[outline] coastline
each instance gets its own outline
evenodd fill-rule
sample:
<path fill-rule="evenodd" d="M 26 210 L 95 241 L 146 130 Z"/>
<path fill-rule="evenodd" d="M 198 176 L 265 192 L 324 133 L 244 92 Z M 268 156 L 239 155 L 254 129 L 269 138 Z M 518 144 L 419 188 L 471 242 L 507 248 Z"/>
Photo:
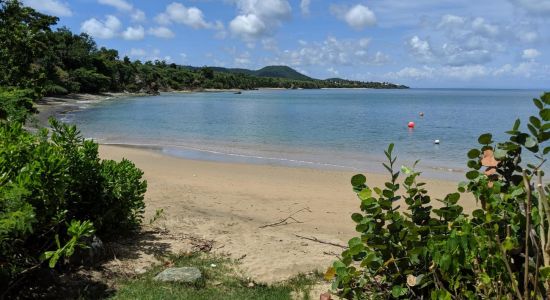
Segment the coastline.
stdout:
<path fill-rule="evenodd" d="M 172 236 L 183 236 L 191 233 L 202 239 L 215 240 L 213 252 L 226 255 L 241 262 L 241 266 L 246 275 L 259 282 L 271 283 L 284 280 L 298 274 L 317 270 L 323 272 L 341 250 L 337 247 L 309 241 L 295 235 L 311 237 L 346 245 L 348 239 L 356 235 L 350 215 L 359 211 L 359 202 L 348 181 L 357 172 L 296 167 L 205 161 L 178 158 L 163 154 L 158 150 L 105 145 L 100 145 L 101 158 L 119 160 L 126 157 L 144 171 L 148 184 L 146 199 L 146 220 L 150 219 L 158 209 L 164 209 L 165 217 L 157 224 Z M 441 199 L 448 193 L 456 191 L 457 183 L 450 181 L 430 179 L 426 181 L 431 197 Z M 369 186 L 383 186 L 387 176 L 379 174 L 366 174 Z M 170 245 L 169 250 L 176 252 L 185 250 L 186 244 L 177 238 L 163 241 Z M 467 213 L 478 207 L 471 195 L 463 195 L 462 203 Z M 298 211 L 293 217 L 297 220 L 281 226 L 260 227 L 280 221 Z M 432 205 L 439 206 L 438 202 L 434 200 Z"/>
<path fill-rule="evenodd" d="M 69 112 L 81 109 L 87 104 L 96 103 L 115 98 L 135 97 L 142 96 L 148 96 L 148 94 L 142 93 L 124 93 L 119 93 L 85 94 L 87 93 L 72 94 L 61 96 L 57 96 L 45 97 L 38 101 L 37 101 L 35 106 L 38 110 L 38 113 L 34 117 L 39 126 L 48 126 L 48 119 L 51 117 L 56 117 Z"/>

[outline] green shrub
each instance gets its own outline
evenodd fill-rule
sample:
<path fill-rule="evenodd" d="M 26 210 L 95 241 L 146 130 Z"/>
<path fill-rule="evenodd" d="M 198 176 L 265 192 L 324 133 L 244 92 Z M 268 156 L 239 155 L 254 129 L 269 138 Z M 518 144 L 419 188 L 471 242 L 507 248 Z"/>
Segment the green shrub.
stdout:
<path fill-rule="evenodd" d="M 354 213 L 351 218 L 357 223 L 356 229 L 361 235 L 349 240 L 349 247 L 327 272 L 326 277 L 333 278 L 333 291 L 345 299 L 429 298 L 434 299 L 514 299 L 547 298 L 550 291 L 550 203 L 547 195 L 550 191 L 550 185 L 543 183 L 545 155 L 550 152 L 550 147 L 544 146 L 550 138 L 550 92 L 533 101 L 539 110 L 538 116 L 529 117 L 528 134 L 520 130 L 520 120 L 516 121 L 511 131 L 509 141 L 498 143 L 492 142 L 492 135 L 486 134 L 479 137 L 480 148 L 468 152 L 470 170 L 466 175 L 469 182 L 459 184 L 458 193 L 450 194 L 440 201 L 444 206 L 434 210 L 424 184 L 417 180 L 420 173 L 402 166 L 401 172 L 395 170 L 396 158 L 392 156 L 393 144 L 385 151 L 390 164 L 384 165 L 390 173 L 391 179 L 383 189 L 367 187 L 365 175 L 357 175 L 352 178 L 352 184 L 361 202 L 361 213 Z M 470 215 L 465 214 L 458 203 L 461 193 L 471 192 L 482 206 Z M 493 173 L 480 172 L 486 150 L 493 151 L 498 162 Z M 397 200 L 402 200 L 406 212 L 398 212 Z M 397 179 L 402 171 L 407 176 L 401 185 Z M 401 187 L 405 188 L 403 194 L 399 194 Z M 524 152 L 531 153 L 526 159 Z"/>
<path fill-rule="evenodd" d="M 51 134 L 44 129 L 35 135 L 24 130 L 20 123 L 10 122 L 0 124 L 0 272 L 2 287 L 24 270 L 38 266 L 47 260 L 52 268 L 62 258 L 70 256 L 76 248 L 85 246 L 80 239 L 84 237 L 88 237 L 95 232 L 103 237 L 118 235 L 135 228 L 140 224 L 144 206 L 143 201 L 147 183 L 142 179 L 143 173 L 127 160 L 119 162 L 109 161 L 101 161 L 98 156 L 98 145 L 92 141 L 84 140 L 75 127 L 62 124 L 52 119 L 50 123 L 52 129 Z"/>
<path fill-rule="evenodd" d="M 47 96 L 63 95 L 67 95 L 69 92 L 67 89 L 59 85 L 53 84 L 49 84 L 44 87 L 44 94 Z"/>
<path fill-rule="evenodd" d="M 95 93 L 105 91 L 109 86 L 110 82 L 110 78 L 93 70 L 88 69 L 84 68 L 80 68 L 75 70 L 71 73 L 71 80 L 80 83 L 80 92 Z"/>
<path fill-rule="evenodd" d="M 0 122 L 3 120 L 19 122 L 24 122 L 29 114 L 37 112 L 33 105 L 33 101 L 36 97 L 35 96 L 35 92 L 31 89 L 22 89 L 8 88 L 0 87 Z"/>

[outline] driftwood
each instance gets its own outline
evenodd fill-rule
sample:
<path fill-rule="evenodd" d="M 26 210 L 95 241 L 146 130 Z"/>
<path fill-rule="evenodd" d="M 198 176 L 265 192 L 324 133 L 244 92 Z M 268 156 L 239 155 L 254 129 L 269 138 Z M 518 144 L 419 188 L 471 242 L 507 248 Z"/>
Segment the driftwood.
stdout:
<path fill-rule="evenodd" d="M 347 249 L 348 247 L 344 245 L 339 244 L 326 241 L 320 240 L 318 238 L 314 237 L 307 237 L 295 234 L 295 236 L 304 239 L 309 240 L 315 242 L 329 245 L 342 248 L 343 249 Z"/>
<path fill-rule="evenodd" d="M 294 218 L 293 216 L 303 211 L 307 211 L 310 212 L 312 211 L 308 208 L 310 207 L 306 207 L 294 212 L 290 215 L 289 216 L 274 223 L 269 224 L 258 227 L 260 228 L 273 227 L 280 226 L 297 223 L 304 223 Z M 295 221 L 293 222 L 289 222 L 289 220 Z"/>

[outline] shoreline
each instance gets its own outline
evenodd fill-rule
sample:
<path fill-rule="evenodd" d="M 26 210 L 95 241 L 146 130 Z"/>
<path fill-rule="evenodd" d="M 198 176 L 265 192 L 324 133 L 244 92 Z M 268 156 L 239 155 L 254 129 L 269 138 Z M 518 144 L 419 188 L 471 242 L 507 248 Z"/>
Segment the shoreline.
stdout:
<path fill-rule="evenodd" d="M 350 179 L 356 172 L 293 167 L 192 160 L 173 157 L 157 151 L 100 144 L 100 156 L 104 159 L 120 160 L 124 158 L 131 160 L 143 171 L 148 183 L 145 220 L 151 218 L 158 209 L 164 209 L 165 217 L 157 224 L 172 236 L 182 236 L 190 233 L 200 238 L 214 241 L 213 253 L 223 254 L 240 261 L 244 273 L 258 282 L 272 283 L 282 281 L 298 274 L 325 270 L 341 250 L 337 247 L 304 240 L 296 235 L 316 238 L 345 245 L 350 238 L 357 235 L 351 214 L 359 211 L 359 202 L 350 184 Z M 433 199 L 432 205 L 437 208 L 441 204 L 434 199 L 441 199 L 448 193 L 456 191 L 457 183 L 452 181 L 428 179 L 426 187 Z M 365 173 L 369 186 L 383 187 L 387 176 L 373 173 Z M 462 194 L 461 201 L 467 214 L 478 206 L 471 195 Z M 177 239 L 167 239 L 170 251 L 177 252 L 186 251 L 187 244 Z M 280 226 L 263 226 L 275 223 L 293 214 L 296 221 Z M 407 206 L 399 200 L 395 205 Z"/>

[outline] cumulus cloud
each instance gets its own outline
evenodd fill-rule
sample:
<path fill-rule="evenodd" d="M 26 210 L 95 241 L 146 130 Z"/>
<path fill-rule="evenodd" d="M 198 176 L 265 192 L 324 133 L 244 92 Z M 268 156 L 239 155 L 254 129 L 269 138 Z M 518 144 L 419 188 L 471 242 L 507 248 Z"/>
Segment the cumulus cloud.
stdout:
<path fill-rule="evenodd" d="M 431 41 L 420 38 L 417 34 L 407 41 L 410 53 L 418 62 L 427 63 L 427 62 L 457 67 L 462 66 L 484 64 L 491 61 L 500 52 L 504 52 L 506 48 L 505 44 L 506 40 L 515 39 L 513 32 L 498 25 L 490 22 L 481 17 L 469 18 L 450 14 L 446 14 L 441 17 L 439 21 L 432 26 L 428 26 Z M 528 35 L 530 39 L 534 38 L 530 32 Z"/>
<path fill-rule="evenodd" d="M 550 12 L 550 0 L 510 0 L 511 2 L 521 8 L 530 13 L 535 14 L 549 14 Z"/>
<path fill-rule="evenodd" d="M 239 11 L 239 14 L 231 21 L 229 26 L 231 33 L 240 38 L 247 41 L 251 41 L 272 34 L 277 27 L 285 20 L 290 18 L 291 14 L 291 7 L 287 0 L 233 0 Z"/>
<path fill-rule="evenodd" d="M 148 49 L 148 50 L 141 48 L 133 48 L 126 54 L 129 56 L 135 59 L 139 59 L 143 61 L 163 61 L 170 62 L 172 61 L 172 57 L 168 56 L 162 56 L 160 50 L 155 48 L 156 49 Z"/>
<path fill-rule="evenodd" d="M 371 53 L 369 49 L 370 43 L 370 39 L 366 38 L 356 39 L 338 39 L 334 37 L 329 37 L 321 42 L 313 42 L 299 41 L 299 47 L 295 49 L 289 49 L 278 52 L 276 57 L 267 63 L 274 64 L 282 64 L 294 66 L 325 66 L 330 67 L 360 65 L 375 65 L 384 64 L 389 61 L 389 56 L 379 51 L 375 53 Z"/>
<path fill-rule="evenodd" d="M 372 26 L 376 24 L 376 18 L 374 13 L 367 7 L 363 5 L 359 4 L 349 9 L 345 15 L 344 18 L 348 25 L 356 30 L 360 30 L 368 26 Z"/>
<path fill-rule="evenodd" d="M 30 7 L 42 12 L 51 14 L 62 17 L 72 16 L 72 12 L 68 4 L 68 3 L 57 0 L 23 0 L 23 4 Z"/>
<path fill-rule="evenodd" d="M 131 15 L 131 19 L 136 22 L 143 22 L 146 20 L 146 16 L 144 12 L 142 10 L 136 9 Z"/>
<path fill-rule="evenodd" d="M 133 5 L 128 2 L 124 0 L 98 0 L 98 3 L 105 5 L 111 6 L 123 11 L 130 11 L 133 9 Z"/>
<path fill-rule="evenodd" d="M 85 21 L 81 24 L 81 31 L 86 33 L 96 38 L 103 39 L 110 39 L 116 37 L 122 25 L 119 19 L 112 15 L 108 15 L 103 21 L 93 18 L 89 19 Z"/>
<path fill-rule="evenodd" d="M 540 56 L 541 54 L 537 49 L 529 48 L 531 49 L 527 49 L 523 50 L 522 54 L 522 58 L 528 60 L 533 60 Z"/>
<path fill-rule="evenodd" d="M 415 80 L 428 79 L 455 79 L 464 81 L 468 81 L 477 78 L 486 76 L 491 74 L 491 69 L 488 68 L 482 65 L 469 65 L 467 66 L 446 66 L 437 68 L 425 66 L 419 68 L 411 67 L 405 67 L 398 71 L 385 74 L 384 77 L 389 78 L 394 80 L 399 79 L 411 79 Z"/>
<path fill-rule="evenodd" d="M 122 37 L 126 40 L 142 40 L 145 36 L 145 31 L 143 27 L 142 26 L 138 26 L 134 27 L 130 26 L 123 32 L 122 33 Z"/>
<path fill-rule="evenodd" d="M 236 17 L 230 22 L 229 27 L 232 32 L 237 35 L 244 39 L 254 39 L 263 36 L 267 30 L 267 26 L 257 15 L 253 14 L 249 14 L 245 15 L 240 15 Z"/>
<path fill-rule="evenodd" d="M 161 26 L 157 27 L 150 28 L 147 32 L 147 33 L 156 37 L 168 39 L 171 38 L 173 38 L 175 35 L 169 28 Z"/>
<path fill-rule="evenodd" d="M 310 8 L 311 0 L 301 0 L 300 5 L 301 10 L 302 14 L 306 15 L 310 13 Z"/>
<path fill-rule="evenodd" d="M 219 29 L 224 26 L 220 22 L 212 23 L 205 21 L 203 12 L 199 8 L 195 7 L 187 7 L 182 4 L 177 2 L 173 2 L 167 6 L 165 12 L 158 15 L 155 19 L 159 24 L 168 25 L 166 24 L 174 23 L 183 24 L 191 27 L 195 29 Z"/>
<path fill-rule="evenodd" d="M 97 0 L 99 4 L 101 4 L 113 7 L 120 11 L 130 14 L 130 18 L 135 22 L 143 22 L 146 20 L 146 16 L 144 12 L 140 9 L 134 8 L 133 4 L 125 0 Z"/>
<path fill-rule="evenodd" d="M 415 56 L 417 59 L 425 61 L 430 60 L 434 57 L 432 52 L 430 43 L 426 40 L 424 40 L 417 36 L 414 36 L 408 40 L 408 45 L 413 56 Z"/>

